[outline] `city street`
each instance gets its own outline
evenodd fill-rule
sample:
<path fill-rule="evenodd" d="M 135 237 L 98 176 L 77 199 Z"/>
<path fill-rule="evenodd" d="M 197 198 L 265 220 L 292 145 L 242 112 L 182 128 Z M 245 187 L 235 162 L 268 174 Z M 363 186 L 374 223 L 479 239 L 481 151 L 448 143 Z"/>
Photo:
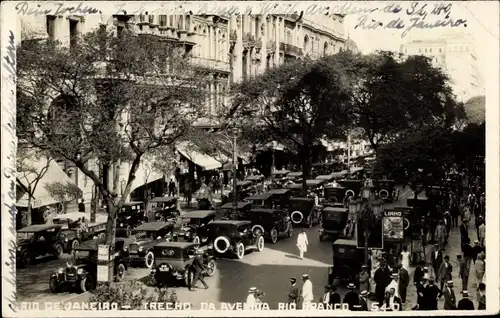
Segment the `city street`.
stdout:
<path fill-rule="evenodd" d="M 175 288 L 181 302 L 190 302 L 195 309 L 199 308 L 200 302 L 212 302 L 217 306 L 221 303 L 243 302 L 250 287 L 256 287 L 266 293 L 264 298 L 271 308 L 277 308 L 277 303 L 286 301 L 290 284 L 289 277 L 296 277 L 300 283 L 301 274 L 309 274 L 314 287 L 315 298 L 319 298 L 322 294 L 324 285 L 327 280 L 328 267 L 332 264 L 331 240 L 320 242 L 318 238 L 318 226 L 306 230 L 309 241 L 308 251 L 302 261 L 297 255 L 296 240 L 297 234 L 300 228 L 296 229 L 293 238 L 280 240 L 277 244 L 267 244 L 263 252 L 251 252 L 246 255 L 243 260 L 223 259 L 218 260 L 218 270 L 214 276 L 206 279 L 210 287 L 207 291 L 201 288 L 190 291 L 184 287 Z M 64 258 L 60 260 L 43 260 L 38 264 L 25 269 L 18 269 L 18 300 L 23 301 L 59 301 L 63 302 L 72 301 L 88 301 L 88 293 L 82 294 L 66 292 L 55 295 L 49 291 L 48 281 L 51 273 L 57 270 L 59 266 L 64 266 L 70 255 L 64 253 Z M 143 279 L 150 273 L 146 268 L 132 268 L 127 272 L 126 280 Z M 405 205 L 406 199 L 413 196 L 412 190 L 400 190 L 400 201 L 390 204 L 386 204 L 386 208 Z M 415 298 L 413 290 L 410 286 L 408 299 L 412 302 Z M 451 248 L 450 254 L 453 260 L 456 253 Z M 456 240 L 451 239 L 451 244 L 458 246 Z M 340 289 L 342 295 L 346 290 Z"/>

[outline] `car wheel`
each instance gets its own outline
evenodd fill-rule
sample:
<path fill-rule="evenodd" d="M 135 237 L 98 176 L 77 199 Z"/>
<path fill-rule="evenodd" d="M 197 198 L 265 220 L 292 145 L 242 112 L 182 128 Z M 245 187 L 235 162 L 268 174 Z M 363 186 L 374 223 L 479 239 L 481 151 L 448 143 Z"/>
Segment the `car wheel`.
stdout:
<path fill-rule="evenodd" d="M 245 252 L 245 248 L 243 243 L 239 242 L 236 246 L 236 255 L 238 259 L 242 259 L 244 256 Z M 261 237 L 259 237 L 260 240 L 260 238 L 264 239 Z"/>
<path fill-rule="evenodd" d="M 54 247 L 54 256 L 56 259 L 60 259 L 62 256 L 63 252 L 63 248 L 61 244 L 56 244 Z"/>
<path fill-rule="evenodd" d="M 130 225 L 126 227 L 126 232 L 125 234 L 128 239 L 131 235 L 132 230 L 131 229 Z"/>
<path fill-rule="evenodd" d="M 271 242 L 274 244 L 276 244 L 278 240 L 278 232 L 276 228 L 272 228 L 271 232 L 270 233 Z"/>
<path fill-rule="evenodd" d="M 74 251 L 79 245 L 80 244 L 78 240 L 76 239 L 72 241 L 71 247 L 71 251 Z"/>
<path fill-rule="evenodd" d="M 104 240 L 105 238 L 105 233 L 103 232 L 102 234 L 101 232 L 98 236 L 99 241 L 100 240 Z"/>
<path fill-rule="evenodd" d="M 194 272 L 190 269 L 186 269 L 184 276 L 184 281 L 185 285 L 189 287 L 191 282 L 193 281 L 194 277 Z"/>
<path fill-rule="evenodd" d="M 119 282 L 123 281 L 124 277 L 125 277 L 125 273 L 126 269 L 124 264 L 121 263 L 117 265 L 116 272 L 116 281 Z"/>
<path fill-rule="evenodd" d="M 60 287 L 56 277 L 51 277 L 49 281 L 49 288 L 52 293 L 58 293 L 60 291 Z"/>
<path fill-rule="evenodd" d="M 261 252 L 264 248 L 264 238 L 263 236 L 259 236 L 256 243 L 258 253 L 259 252 Z"/>
<path fill-rule="evenodd" d="M 206 271 L 207 276 L 212 277 L 215 273 L 217 266 L 215 260 L 213 260 L 213 259 L 209 261 L 206 267 L 207 268 Z"/>
<path fill-rule="evenodd" d="M 80 281 L 80 290 L 83 294 L 84 293 L 93 289 L 94 287 L 94 279 L 91 275 L 87 275 L 82 279 Z"/>
<path fill-rule="evenodd" d="M 197 236 L 195 236 L 193 240 L 193 243 L 198 244 L 200 244 L 200 238 Z"/>
<path fill-rule="evenodd" d="M 145 264 L 147 268 L 152 269 L 154 264 L 154 255 L 152 251 L 149 251 L 145 256 Z"/>
<path fill-rule="evenodd" d="M 21 256 L 21 266 L 25 268 L 29 266 L 33 261 L 33 257 L 27 252 L 29 251 L 24 251 Z"/>

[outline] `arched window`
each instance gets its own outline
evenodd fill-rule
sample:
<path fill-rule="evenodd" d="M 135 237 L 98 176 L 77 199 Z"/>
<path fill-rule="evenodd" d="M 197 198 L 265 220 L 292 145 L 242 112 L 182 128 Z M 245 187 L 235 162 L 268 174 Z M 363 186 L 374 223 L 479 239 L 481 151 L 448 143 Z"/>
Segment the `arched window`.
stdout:
<path fill-rule="evenodd" d="M 291 31 L 289 30 L 287 30 L 286 37 L 286 43 L 291 45 L 292 43 L 292 38 Z"/>
<path fill-rule="evenodd" d="M 327 42 L 324 43 L 323 54 L 325 55 L 329 54 L 329 50 L 328 52 L 329 46 Z"/>
<path fill-rule="evenodd" d="M 309 38 L 307 34 L 304 38 L 304 43 L 303 48 L 305 52 L 308 52 L 309 50 Z"/>

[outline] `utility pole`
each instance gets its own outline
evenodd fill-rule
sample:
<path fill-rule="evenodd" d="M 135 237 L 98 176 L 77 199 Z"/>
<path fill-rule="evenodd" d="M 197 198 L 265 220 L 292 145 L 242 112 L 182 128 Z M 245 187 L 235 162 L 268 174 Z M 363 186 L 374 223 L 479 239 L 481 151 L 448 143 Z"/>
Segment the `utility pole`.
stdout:
<path fill-rule="evenodd" d="M 232 130 L 233 136 L 233 164 L 232 168 L 233 176 L 233 201 L 232 199 L 233 204 L 233 208 L 234 212 L 237 212 L 237 206 L 238 202 L 237 193 L 237 180 L 236 176 L 237 170 L 237 156 L 236 152 L 237 132 L 237 128 L 233 126 Z"/>
<path fill-rule="evenodd" d="M 348 132 L 347 137 L 347 164 L 348 168 L 347 169 L 349 174 L 351 170 L 350 169 L 351 165 L 350 161 L 351 157 L 351 137 L 350 132 Z"/>

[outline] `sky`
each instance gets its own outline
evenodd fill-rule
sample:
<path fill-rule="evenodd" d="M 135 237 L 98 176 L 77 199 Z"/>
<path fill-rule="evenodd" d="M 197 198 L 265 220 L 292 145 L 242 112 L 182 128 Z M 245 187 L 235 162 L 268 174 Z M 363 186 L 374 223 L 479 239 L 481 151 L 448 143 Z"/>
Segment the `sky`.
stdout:
<path fill-rule="evenodd" d="M 462 25 L 454 28 L 442 27 L 423 29 L 411 29 L 403 39 L 402 34 L 406 28 L 400 30 L 383 28 L 369 29 L 356 28 L 363 14 L 348 14 L 345 19 L 345 31 L 351 39 L 355 41 L 362 53 L 368 53 L 378 50 L 386 50 L 399 51 L 400 45 L 412 40 L 440 38 L 451 32 L 455 34 L 470 34 L 474 36 L 478 61 L 478 68 L 484 80 L 488 74 L 487 69 L 492 66 L 488 63 L 490 50 L 498 50 L 499 42 L 499 3 L 492 1 L 464 1 L 462 2 L 451 2 L 448 13 L 451 19 L 455 21 L 459 19 L 466 20 L 467 28 Z M 386 25 L 393 19 L 400 18 L 406 22 L 406 27 L 411 24 L 410 20 L 416 15 L 409 16 L 406 12 L 411 9 L 412 2 L 398 2 L 403 10 L 397 14 L 380 12 L 380 9 L 369 14 L 367 21 L 374 20 Z M 435 21 L 442 18 L 429 14 L 436 2 L 419 2 L 419 8 L 425 3 L 427 15 L 423 21 L 428 22 Z M 360 2 L 357 7 L 385 7 L 393 2 Z M 442 15 L 446 15 L 446 11 L 442 11 Z"/>

